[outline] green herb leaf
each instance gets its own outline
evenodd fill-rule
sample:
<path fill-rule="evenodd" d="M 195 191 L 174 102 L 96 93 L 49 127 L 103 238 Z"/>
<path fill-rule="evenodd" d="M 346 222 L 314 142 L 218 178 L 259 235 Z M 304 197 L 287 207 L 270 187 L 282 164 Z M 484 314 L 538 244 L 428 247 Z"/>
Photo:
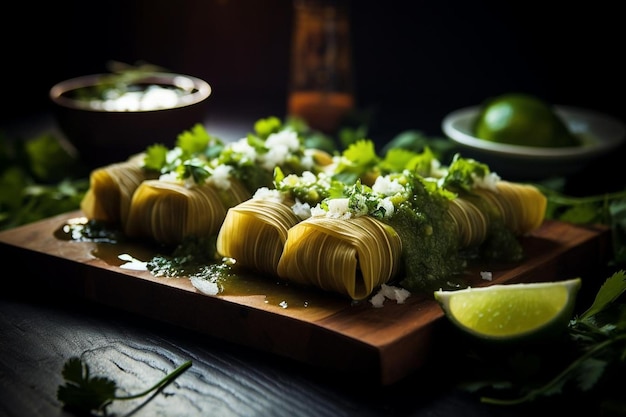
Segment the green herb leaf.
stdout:
<path fill-rule="evenodd" d="M 86 413 L 94 410 L 101 411 L 110 404 L 115 395 L 117 387 L 114 381 L 103 377 L 90 377 L 90 371 L 88 365 L 82 362 L 80 358 L 75 357 L 69 359 L 64 366 L 62 374 L 67 383 L 58 387 L 57 396 L 58 400 L 64 403 L 67 408 L 79 412 Z"/>
<path fill-rule="evenodd" d="M 212 138 L 201 123 L 197 123 L 189 129 L 182 132 L 178 135 L 176 145 L 183 150 L 184 154 L 189 155 L 195 155 L 204 151 L 212 141 Z"/>
<path fill-rule="evenodd" d="M 143 163 L 145 168 L 151 170 L 161 172 L 163 168 L 166 164 L 166 160 L 168 149 L 165 145 L 159 144 L 155 144 L 150 146 L 146 150 L 145 155 Z"/>
<path fill-rule="evenodd" d="M 472 187 L 476 177 L 483 178 L 490 173 L 489 166 L 485 164 L 470 158 L 463 158 L 457 153 L 453 158 L 443 182 L 444 182 L 444 188 L 450 186 L 454 188 L 457 187 L 469 191 Z"/>
<path fill-rule="evenodd" d="M 81 414 L 85 414 L 95 411 L 106 413 L 106 409 L 114 400 L 129 400 L 139 398 L 164 387 L 173 381 L 192 365 L 191 361 L 187 361 L 150 388 L 140 393 L 128 396 L 120 397 L 116 396 L 117 385 L 114 381 L 106 377 L 97 376 L 91 377 L 89 366 L 77 357 L 71 357 L 64 365 L 62 373 L 66 384 L 58 386 L 57 399 L 63 403 L 65 408 Z"/>
<path fill-rule="evenodd" d="M 282 123 L 279 118 L 274 116 L 269 117 L 257 120 L 254 125 L 254 130 L 257 135 L 262 139 L 267 139 L 270 134 L 278 132 L 282 127 Z"/>
<path fill-rule="evenodd" d="M 626 275 L 624 270 L 620 270 L 606 280 L 599 290 L 591 307 L 582 314 L 579 320 L 584 320 L 599 313 L 604 310 L 616 300 L 626 291 Z"/>
<path fill-rule="evenodd" d="M 335 175 L 337 179 L 345 183 L 351 184 L 355 183 L 357 179 L 361 178 L 369 172 L 375 169 L 378 165 L 380 159 L 376 152 L 374 142 L 367 139 L 361 139 L 351 144 L 348 148 L 343 151 L 340 161 L 335 170 Z"/>
<path fill-rule="evenodd" d="M 8 229 L 65 212 L 78 209 L 81 200 L 88 187 L 89 183 L 78 160 L 66 149 L 61 145 L 61 141 L 51 133 L 45 133 L 27 140 L 12 140 L 0 132 L 0 230 Z"/>

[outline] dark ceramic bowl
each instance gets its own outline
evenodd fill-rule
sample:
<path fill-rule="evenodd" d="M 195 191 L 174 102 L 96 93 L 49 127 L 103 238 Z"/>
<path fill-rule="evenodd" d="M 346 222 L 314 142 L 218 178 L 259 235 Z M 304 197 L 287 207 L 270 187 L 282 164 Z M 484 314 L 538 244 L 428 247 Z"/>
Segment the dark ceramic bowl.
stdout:
<path fill-rule="evenodd" d="M 193 76 L 169 73 L 155 73 L 144 73 L 139 77 L 114 79 L 112 74 L 94 74 L 66 80 L 58 83 L 51 88 L 50 95 L 55 117 L 61 130 L 69 141 L 76 149 L 87 167 L 94 168 L 116 162 L 122 161 L 156 143 L 160 143 L 168 147 L 174 146 L 178 135 L 198 123 L 202 123 L 206 119 L 207 101 L 211 93 L 211 86 L 206 82 Z M 103 96 L 104 85 L 108 95 Z"/>

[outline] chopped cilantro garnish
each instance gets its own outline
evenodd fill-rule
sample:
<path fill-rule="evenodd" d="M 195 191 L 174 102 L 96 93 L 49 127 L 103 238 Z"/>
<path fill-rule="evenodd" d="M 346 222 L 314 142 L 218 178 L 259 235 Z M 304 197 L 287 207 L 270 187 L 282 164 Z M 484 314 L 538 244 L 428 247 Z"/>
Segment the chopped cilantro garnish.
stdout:
<path fill-rule="evenodd" d="M 168 149 L 165 145 L 159 144 L 155 144 L 150 146 L 146 149 L 144 160 L 144 168 L 156 171 L 161 172 L 165 165 L 166 165 Z"/>
<path fill-rule="evenodd" d="M 282 123 L 280 119 L 274 116 L 269 117 L 257 120 L 254 125 L 254 131 L 259 137 L 263 139 L 267 139 L 270 134 L 278 132 L 283 127 Z"/>
<path fill-rule="evenodd" d="M 443 186 L 448 187 L 457 188 L 469 191 L 471 190 L 477 178 L 485 178 L 490 172 L 488 165 L 469 158 L 464 158 L 459 154 L 455 154 L 452 161 L 447 170 L 447 173 L 443 180 Z"/>

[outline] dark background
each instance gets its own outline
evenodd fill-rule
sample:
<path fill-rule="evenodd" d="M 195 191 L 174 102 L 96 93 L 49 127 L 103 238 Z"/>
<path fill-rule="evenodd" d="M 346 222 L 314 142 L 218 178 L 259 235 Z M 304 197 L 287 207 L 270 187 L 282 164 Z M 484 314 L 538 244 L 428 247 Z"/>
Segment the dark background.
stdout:
<path fill-rule="evenodd" d="M 616 3 L 604 0 L 591 2 L 489 1 L 439 0 L 435 1 L 395 1 L 354 0 L 350 3 L 356 88 L 359 108 L 373 111 L 373 129 L 417 129 L 433 135 L 441 135 L 440 122 L 447 113 L 461 107 L 477 104 L 491 95 L 522 90 L 555 104 L 564 104 L 597 110 L 625 120 L 622 15 Z M 155 0 L 107 1 L 85 1 L 44 2 L 35 6 L 30 2 L 14 2 L 11 13 L 3 13 L 2 36 L 3 105 L 0 122 L 7 123 L 49 109 L 48 90 L 54 83 L 71 77 L 106 71 L 109 59 L 130 63 L 146 61 L 174 71 L 205 78 L 212 86 L 211 110 L 254 108 L 259 118 L 274 114 L 282 117 L 285 111 L 293 11 L 291 0 L 197 0 L 177 1 Z"/>

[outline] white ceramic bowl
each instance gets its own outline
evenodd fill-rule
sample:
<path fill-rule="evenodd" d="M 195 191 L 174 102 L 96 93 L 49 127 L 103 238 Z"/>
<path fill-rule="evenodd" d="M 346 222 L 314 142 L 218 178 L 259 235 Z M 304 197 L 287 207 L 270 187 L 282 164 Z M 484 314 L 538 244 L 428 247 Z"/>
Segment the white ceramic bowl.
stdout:
<path fill-rule="evenodd" d="M 555 110 L 574 134 L 581 138 L 582 146 L 553 148 L 543 147 L 531 147 L 497 143 L 481 139 L 473 136 L 473 126 L 481 107 L 475 106 L 464 108 L 451 112 L 442 120 L 442 129 L 445 135 L 458 145 L 461 156 L 470 157 L 487 164 L 504 179 L 519 180 L 538 180 L 558 176 L 566 176 L 580 171 L 596 158 L 603 156 L 620 146 L 626 137 L 626 128 L 624 124 L 609 116 L 589 110 L 573 107 L 556 105 Z"/>

